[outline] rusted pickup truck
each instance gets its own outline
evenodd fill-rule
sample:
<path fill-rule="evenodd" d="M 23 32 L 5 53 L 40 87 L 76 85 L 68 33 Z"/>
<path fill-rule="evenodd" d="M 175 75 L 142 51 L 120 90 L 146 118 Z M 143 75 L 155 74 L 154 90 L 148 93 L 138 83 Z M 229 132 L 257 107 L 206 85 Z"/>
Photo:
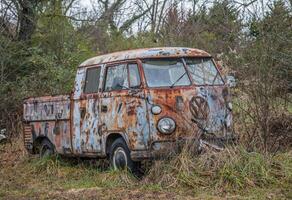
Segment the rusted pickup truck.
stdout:
<path fill-rule="evenodd" d="M 225 83 L 210 54 L 201 50 L 190 48 L 182 48 L 169 47 L 165 48 L 157 48 L 141 49 L 119 52 L 98 56 L 87 60 L 78 67 L 73 90 L 70 95 L 35 97 L 24 100 L 24 142 L 27 149 L 32 153 L 38 153 L 42 156 L 54 153 L 70 156 L 100 158 L 109 158 L 113 168 L 125 168 L 134 169 L 137 163 L 142 160 L 162 157 L 173 151 L 179 151 L 179 145 L 185 141 L 197 142 L 205 135 L 214 135 L 218 137 L 225 137 L 231 132 L 232 114 L 232 109 L 228 87 Z"/>

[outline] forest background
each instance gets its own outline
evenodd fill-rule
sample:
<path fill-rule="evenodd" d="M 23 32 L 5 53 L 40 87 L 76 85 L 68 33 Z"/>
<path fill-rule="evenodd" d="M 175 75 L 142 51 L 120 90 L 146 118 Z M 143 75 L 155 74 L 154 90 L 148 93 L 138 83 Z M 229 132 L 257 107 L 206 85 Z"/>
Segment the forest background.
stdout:
<path fill-rule="evenodd" d="M 291 176 L 292 162 L 291 156 L 292 138 L 292 102 L 291 98 L 292 82 L 292 0 L 286 0 L 125 0 L 93 0 L 89 1 L 73 0 L 0 0 L 0 129 L 6 129 L 9 137 L 14 141 L 21 140 L 22 101 L 25 97 L 70 93 L 73 86 L 77 66 L 86 59 L 101 54 L 122 50 L 151 47 L 173 46 L 192 47 L 202 49 L 212 54 L 222 67 L 223 75 L 231 74 L 235 76 L 238 85 L 232 89 L 233 96 L 234 128 L 239 140 L 240 150 L 236 149 L 230 156 L 237 155 L 239 160 L 230 164 L 228 170 L 219 176 L 215 176 L 222 167 L 222 163 L 211 169 L 214 173 L 212 179 L 220 179 L 219 184 L 221 189 L 223 183 L 236 188 L 243 188 L 252 185 L 263 187 L 267 183 L 277 180 L 291 186 L 292 180 Z M 186 179 L 176 179 L 191 187 L 197 184 L 204 184 L 193 177 L 193 172 L 188 167 Z M 282 177 L 274 177 L 272 168 L 274 156 L 279 154 L 285 158 L 277 163 L 288 168 L 277 169 L 276 173 L 281 173 Z M 253 159 L 248 152 L 256 152 L 258 156 L 264 160 L 252 165 L 260 168 L 248 168 Z M 261 171 L 262 162 L 266 163 L 268 172 Z M 251 170 L 249 174 L 238 166 L 244 166 Z M 292 197 L 291 188 L 284 194 Z M 273 177 L 273 181 L 264 178 L 268 174 Z M 229 156 L 221 157 L 230 160 Z M 204 159 L 198 163 L 206 163 Z"/>

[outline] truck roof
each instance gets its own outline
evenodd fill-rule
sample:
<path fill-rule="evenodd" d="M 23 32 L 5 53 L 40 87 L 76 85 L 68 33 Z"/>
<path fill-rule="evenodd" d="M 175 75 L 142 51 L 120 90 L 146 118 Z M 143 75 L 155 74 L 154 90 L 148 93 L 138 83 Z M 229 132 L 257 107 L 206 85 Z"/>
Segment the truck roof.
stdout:
<path fill-rule="evenodd" d="M 116 52 L 102 55 L 98 56 L 88 59 L 82 63 L 79 67 L 83 67 L 93 65 L 118 61 L 135 59 L 144 58 L 156 58 L 177 57 L 210 57 L 212 56 L 208 53 L 202 50 L 193 48 L 179 47 L 159 47 L 155 48 L 148 48 L 129 50 Z"/>

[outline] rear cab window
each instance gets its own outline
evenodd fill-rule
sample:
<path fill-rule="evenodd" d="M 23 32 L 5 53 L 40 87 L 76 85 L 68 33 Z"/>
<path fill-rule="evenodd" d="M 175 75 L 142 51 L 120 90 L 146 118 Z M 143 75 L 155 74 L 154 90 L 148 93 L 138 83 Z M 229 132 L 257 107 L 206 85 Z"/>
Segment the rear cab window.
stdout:
<path fill-rule="evenodd" d="M 99 84 L 100 77 L 101 67 L 91 67 L 93 68 L 88 68 L 86 71 L 86 75 L 85 84 L 84 93 L 94 93 L 98 92 Z"/>
<path fill-rule="evenodd" d="M 130 89 L 135 88 L 139 88 L 141 84 L 140 74 L 139 72 L 138 65 L 135 63 L 122 63 L 124 64 L 119 64 L 108 66 L 107 65 L 106 72 L 106 76 L 105 80 L 104 89 L 105 92 L 119 90 Z"/>

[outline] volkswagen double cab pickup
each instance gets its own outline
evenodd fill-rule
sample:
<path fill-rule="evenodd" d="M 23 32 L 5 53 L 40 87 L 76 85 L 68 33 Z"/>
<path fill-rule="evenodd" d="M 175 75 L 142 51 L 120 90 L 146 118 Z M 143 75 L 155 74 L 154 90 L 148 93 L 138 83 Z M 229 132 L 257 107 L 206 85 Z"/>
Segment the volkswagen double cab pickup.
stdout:
<path fill-rule="evenodd" d="M 99 158 L 108 158 L 114 168 L 128 168 L 133 169 L 138 162 L 147 159 L 162 157 L 175 150 L 180 142 L 187 141 L 198 141 L 202 136 L 210 134 L 219 137 L 227 136 L 231 131 L 232 119 L 231 104 L 228 86 L 224 81 L 211 55 L 202 50 L 190 48 L 167 47 L 132 50 L 112 53 L 95 57 L 87 60 L 78 67 L 72 93 L 67 95 L 35 97 L 24 99 L 23 126 L 25 147 L 32 153 L 38 153 L 42 156 L 55 153 L 69 156 Z"/>

